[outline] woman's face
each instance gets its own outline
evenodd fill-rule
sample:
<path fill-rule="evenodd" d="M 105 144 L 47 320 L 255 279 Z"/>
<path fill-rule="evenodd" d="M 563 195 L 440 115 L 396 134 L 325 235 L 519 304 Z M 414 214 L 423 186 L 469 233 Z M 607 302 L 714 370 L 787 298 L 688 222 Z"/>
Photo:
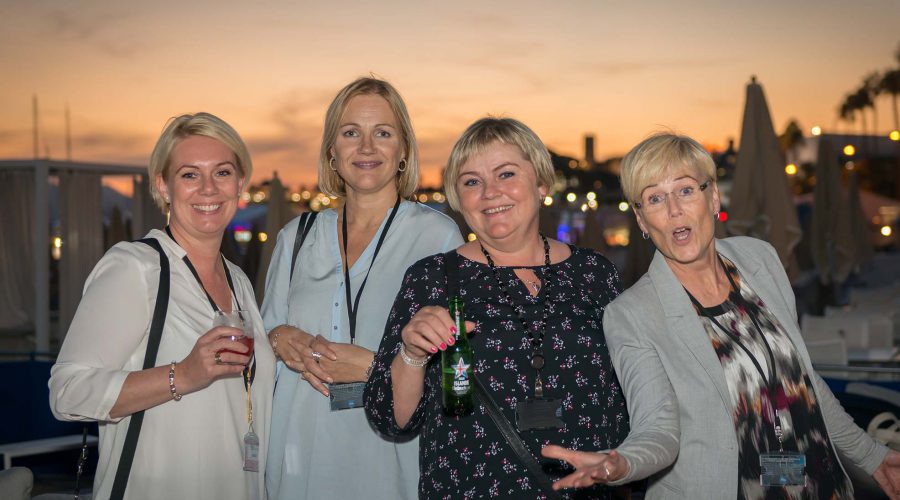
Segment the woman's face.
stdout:
<path fill-rule="evenodd" d="M 525 158 L 518 146 L 494 142 L 462 165 L 456 183 L 462 213 L 467 223 L 479 239 L 486 241 L 493 246 L 502 241 L 536 228 L 540 205 L 548 189 L 538 185 L 534 165 Z"/>
<path fill-rule="evenodd" d="M 180 140 L 172 150 L 166 180 L 160 176 L 156 178 L 157 186 L 164 198 L 168 198 L 170 205 L 170 225 L 197 238 L 221 235 L 235 214 L 243 181 L 240 176 L 235 155 L 225 144 L 214 138 L 194 135 Z"/>
<path fill-rule="evenodd" d="M 337 134 L 331 153 L 334 158 L 333 166 L 344 181 L 348 193 L 382 193 L 386 191 L 397 192 L 396 179 L 400 161 L 406 156 L 401 141 L 401 129 L 387 101 L 379 95 L 364 94 L 351 98 L 341 118 Z"/>
<path fill-rule="evenodd" d="M 641 208 L 634 210 L 641 230 L 648 233 L 657 248 L 671 264 L 689 265 L 708 257 L 713 248 L 713 241 L 715 229 L 714 213 L 718 212 L 720 206 L 718 190 L 716 184 L 688 168 L 683 168 L 672 173 L 643 189 L 640 196 Z M 708 181 L 707 187 L 702 190 L 702 185 Z"/>

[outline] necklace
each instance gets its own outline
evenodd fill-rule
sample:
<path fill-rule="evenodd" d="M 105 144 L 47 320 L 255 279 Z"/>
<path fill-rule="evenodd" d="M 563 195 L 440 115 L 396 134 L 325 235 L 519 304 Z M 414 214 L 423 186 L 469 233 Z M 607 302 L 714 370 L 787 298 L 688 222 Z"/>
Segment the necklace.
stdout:
<path fill-rule="evenodd" d="M 539 398 L 543 396 L 543 385 L 540 374 L 543 367 L 545 359 L 542 348 L 546 330 L 547 314 L 546 301 L 541 299 L 541 319 L 536 328 L 529 328 L 525 315 L 524 307 L 513 302 L 505 283 L 501 277 L 497 268 L 490 254 L 483 245 L 479 243 L 482 251 L 504 297 L 505 302 L 515 310 L 523 329 L 527 334 L 532 348 L 531 367 L 536 370 L 535 383 L 535 397 Z M 543 243 L 544 257 L 544 264 L 539 270 L 539 278 L 542 283 L 546 283 L 549 268 L 551 264 L 549 243 L 546 237 L 541 234 L 540 236 Z M 540 291 L 540 284 L 530 282 L 536 291 Z M 538 334 L 534 335 L 536 330 Z"/>

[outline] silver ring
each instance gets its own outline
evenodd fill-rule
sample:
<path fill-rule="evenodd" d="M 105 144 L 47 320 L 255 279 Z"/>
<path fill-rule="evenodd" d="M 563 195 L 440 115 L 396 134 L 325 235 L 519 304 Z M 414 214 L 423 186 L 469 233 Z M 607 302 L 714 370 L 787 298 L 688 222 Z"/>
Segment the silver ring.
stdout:
<path fill-rule="evenodd" d="M 608 466 L 606 465 L 604 465 L 604 468 L 607 478 L 610 476 L 610 472 Z"/>
<path fill-rule="evenodd" d="M 318 363 L 321 358 L 322 358 L 322 354 L 321 353 L 316 351 L 312 351 L 311 354 L 312 357 L 315 358 Z"/>

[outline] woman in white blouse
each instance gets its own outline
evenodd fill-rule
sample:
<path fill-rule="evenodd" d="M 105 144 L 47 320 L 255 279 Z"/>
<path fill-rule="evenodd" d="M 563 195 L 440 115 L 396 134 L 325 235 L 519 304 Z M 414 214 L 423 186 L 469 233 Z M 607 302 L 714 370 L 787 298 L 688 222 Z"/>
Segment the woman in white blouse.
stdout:
<path fill-rule="evenodd" d="M 267 342 L 255 342 L 255 356 L 233 337 L 241 334 L 234 328 L 212 326 L 216 311 L 246 310 L 245 329 L 252 329 L 257 339 L 265 338 L 251 285 L 242 271 L 222 257 L 219 251 L 224 231 L 235 213 L 242 188 L 253 170 L 247 149 L 237 133 L 226 122 L 205 112 L 171 119 L 158 141 L 149 163 L 150 192 L 159 206 L 170 213 L 167 231 L 153 230 L 146 236 L 158 241 L 170 264 L 170 295 L 155 368 L 142 369 L 160 278 L 160 256 L 151 246 L 135 242 L 117 244 L 101 259 L 86 282 L 84 294 L 61 349 L 50 379 L 50 407 L 57 418 L 68 420 L 95 420 L 100 423 L 99 460 L 94 485 L 94 498 L 110 498 L 127 431 L 135 413 L 145 411 L 124 498 L 265 499 L 263 480 L 274 377 L 274 357 Z M 259 460 L 255 468 L 244 456 L 254 452 L 250 431 L 256 433 Z"/>
<path fill-rule="evenodd" d="M 266 478 L 268 495 L 280 499 L 357 498 L 397 500 L 415 498 L 418 479 L 418 441 L 398 442 L 378 435 L 369 425 L 361 405 L 361 395 L 393 301 L 407 267 L 423 257 L 455 248 L 462 243 L 458 228 L 448 217 L 423 205 L 404 200 L 416 191 L 419 171 L 415 138 L 407 110 L 399 94 L 388 82 L 362 77 L 340 91 L 327 111 L 319 162 L 319 187 L 327 194 L 337 197 L 342 207 L 320 212 L 301 247 L 291 276 L 293 250 L 299 217 L 281 230 L 268 274 L 262 310 L 264 323 L 274 350 L 280 360 L 274 401 L 271 444 Z"/>

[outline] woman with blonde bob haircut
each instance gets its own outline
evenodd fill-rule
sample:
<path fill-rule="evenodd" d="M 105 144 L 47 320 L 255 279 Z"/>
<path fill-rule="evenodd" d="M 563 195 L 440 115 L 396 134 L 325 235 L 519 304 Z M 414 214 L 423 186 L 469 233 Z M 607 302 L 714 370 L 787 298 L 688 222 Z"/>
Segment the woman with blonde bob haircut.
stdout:
<path fill-rule="evenodd" d="M 656 473 L 649 462 L 631 462 L 631 472 L 621 480 L 632 480 L 634 472 L 650 472 L 647 499 L 664 498 L 853 498 L 853 487 L 836 452 L 873 476 L 891 498 L 898 498 L 900 455 L 877 443 L 853 423 L 812 365 L 798 326 L 792 286 L 773 247 L 764 241 L 746 237 L 715 239 L 714 232 L 721 205 L 711 157 L 694 139 L 670 133 L 653 135 L 633 148 L 622 161 L 622 184 L 644 236 L 651 238 L 657 249 L 648 272 L 607 307 L 604 319 L 609 348 L 631 412 L 634 433 L 674 413 L 681 425 L 675 464 Z M 657 408 L 647 408 L 647 383 L 668 379 L 676 403 Z M 593 456 L 574 454 L 571 461 L 582 460 L 578 473 L 586 484 L 596 480 L 598 469 Z"/>
<path fill-rule="evenodd" d="M 252 162 L 248 151 L 244 143 L 238 134 L 228 123 L 209 113 L 200 112 L 195 114 L 186 114 L 171 119 L 168 123 L 151 154 L 148 170 L 150 180 L 160 177 L 167 178 L 172 152 L 179 141 L 189 136 L 202 136 L 218 140 L 232 151 L 235 157 L 237 171 L 242 182 L 252 176 Z M 168 203 L 161 194 L 155 182 L 150 182 L 150 192 L 154 201 L 164 212 L 168 211 Z"/>
<path fill-rule="evenodd" d="M 458 227 L 446 216 L 421 204 L 405 200 L 416 191 L 419 171 L 415 138 L 405 105 L 396 90 L 386 81 L 363 77 L 342 88 L 326 111 L 319 166 L 319 186 L 325 193 L 338 197 L 343 206 L 319 212 L 303 240 L 299 216 L 280 231 L 268 274 L 262 311 L 270 342 L 280 361 L 274 402 L 273 435 L 266 489 L 271 499 L 365 498 L 390 500 L 415 498 L 418 475 L 417 443 L 387 439 L 372 430 L 361 408 L 362 388 L 368 379 L 375 350 L 381 340 L 391 301 L 408 266 L 425 256 L 457 247 L 462 241 Z"/>
<path fill-rule="evenodd" d="M 262 340 L 265 334 L 251 284 L 240 268 L 229 262 L 219 253 L 223 236 L 236 211 L 243 185 L 253 170 L 246 146 L 232 127 L 212 114 L 200 113 L 171 118 L 158 140 L 148 168 L 151 193 L 158 204 L 170 214 L 167 228 L 151 230 L 143 241 L 118 243 L 103 256 L 86 281 L 84 293 L 50 376 L 50 406 L 57 419 L 99 422 L 99 461 L 94 482 L 94 498 L 143 498 L 240 499 L 265 498 L 264 481 L 276 360 L 268 343 L 257 340 L 250 349 L 241 341 L 246 334 Z M 244 329 L 213 325 L 219 312 L 243 311 Z M 153 347 L 158 347 L 153 366 L 145 369 L 144 359 Z M 135 446 L 129 444 L 134 429 L 139 429 Z M 154 306 L 164 296 L 165 310 Z"/>
<path fill-rule="evenodd" d="M 539 233 L 540 209 L 555 179 L 549 153 L 536 134 L 516 119 L 487 117 L 472 123 L 453 146 L 445 176 L 445 189 L 452 207 L 459 210 L 478 238 L 451 251 L 422 259 L 410 268 L 395 301 L 366 391 L 365 403 L 370 422 L 383 434 L 399 436 L 421 435 L 419 498 L 555 498 L 550 482 L 564 475 L 557 460 L 543 460 L 541 474 L 534 473 L 514 452 L 477 397 L 474 412 L 462 418 L 446 417 L 442 408 L 440 353 L 456 342 L 456 329 L 447 308 L 449 295 L 463 296 L 475 374 L 507 419 L 517 415 L 518 434 L 531 455 L 539 458 L 545 442 L 576 448 L 594 446 L 604 450 L 618 447 L 628 432 L 627 410 L 604 342 L 602 310 L 620 291 L 620 282 L 613 264 L 597 252 L 564 244 Z M 605 486 L 592 486 L 588 491 L 576 493 L 577 498 L 605 498 L 610 492 Z M 549 409 L 540 424 L 526 425 L 538 404 Z"/>

